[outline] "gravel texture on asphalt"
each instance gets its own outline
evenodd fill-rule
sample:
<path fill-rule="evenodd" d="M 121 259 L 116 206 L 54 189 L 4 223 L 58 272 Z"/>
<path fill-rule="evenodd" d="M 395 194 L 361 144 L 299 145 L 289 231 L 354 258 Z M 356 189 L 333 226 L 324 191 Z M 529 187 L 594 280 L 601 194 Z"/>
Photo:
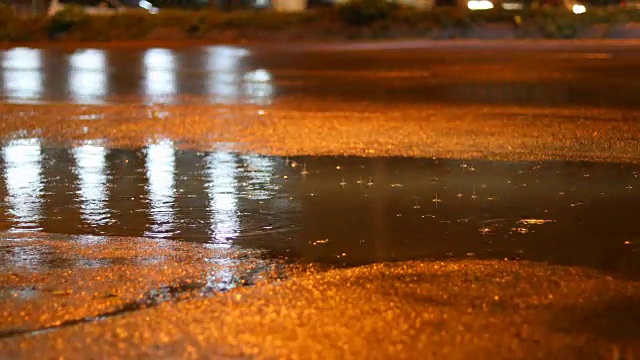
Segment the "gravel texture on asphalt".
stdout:
<path fill-rule="evenodd" d="M 240 289 L 205 300 L 171 303 L 121 316 L 65 328 L 58 331 L 0 340 L 0 358 L 45 358 L 53 354 L 61 358 L 261 358 L 319 359 L 323 358 L 396 359 L 401 358 L 496 359 L 533 358 L 556 359 L 632 359 L 640 355 L 640 284 L 611 278 L 593 271 L 523 262 L 471 261 L 386 263 L 303 276 L 286 282 Z"/>
<path fill-rule="evenodd" d="M 302 269 L 262 258 L 259 251 L 230 248 L 211 248 L 200 244 L 139 238 L 90 236 L 34 235 L 11 234 L 0 237 L 0 330 L 0 338 L 31 333 L 35 331 L 66 326 L 159 305 L 168 301 L 173 302 L 190 298 L 202 298 L 237 287 L 281 280 Z M 11 260 L 19 259 L 18 264 Z"/>
<path fill-rule="evenodd" d="M 640 160 L 640 122 L 635 121 L 639 113 L 606 109 L 544 109 L 476 106 L 406 107 L 384 111 L 374 105 L 354 105 L 355 110 L 320 111 L 317 103 L 311 108 L 305 108 L 304 102 L 264 108 L 251 106 L 225 106 L 185 105 L 148 107 L 139 105 L 84 106 L 72 105 L 20 105 L 0 104 L 0 131 L 7 139 L 39 137 L 47 144 L 65 146 L 97 140 L 112 148 L 136 148 L 161 139 L 172 139 L 178 147 L 205 150 L 223 149 L 272 155 L 331 155 L 478 158 L 501 160 L 537 160 L 554 159 L 577 160 L 601 160 L 621 162 L 636 162 Z"/>

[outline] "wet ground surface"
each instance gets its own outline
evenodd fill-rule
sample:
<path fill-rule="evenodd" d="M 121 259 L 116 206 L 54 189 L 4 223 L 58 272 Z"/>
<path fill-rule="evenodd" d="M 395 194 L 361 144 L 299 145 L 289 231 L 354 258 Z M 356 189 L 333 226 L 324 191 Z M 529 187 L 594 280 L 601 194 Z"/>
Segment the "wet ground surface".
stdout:
<path fill-rule="evenodd" d="M 497 162 L 478 160 L 334 157 L 275 157 L 219 152 L 176 150 L 170 142 L 155 143 L 137 151 L 109 149 L 96 145 L 83 145 L 72 149 L 40 148 L 36 140 L 14 140 L 3 147 L 0 186 L 3 199 L 0 229 L 10 233 L 33 232 L 74 235 L 144 237 L 264 250 L 274 258 L 295 262 L 353 266 L 375 262 L 450 257 L 514 258 L 593 267 L 640 277 L 640 229 L 635 225 L 640 198 L 639 166 L 631 164 L 603 164 L 584 162 Z M 31 267 L 57 267 L 56 252 L 47 252 L 30 257 Z M 20 266 L 25 257 L 8 247 L 0 255 L 3 264 Z"/>
<path fill-rule="evenodd" d="M 273 260 L 259 251 L 239 250 L 232 246 L 201 245 L 141 238 L 94 236 L 70 236 L 58 234 L 2 234 L 1 242 L 5 260 L 0 265 L 0 324 L 0 340 L 39 334 L 127 314 L 167 303 L 214 296 L 236 288 L 280 281 L 298 273 L 314 272 L 314 268 L 296 266 Z"/>
<path fill-rule="evenodd" d="M 638 283 L 612 279 L 596 272 L 524 262 L 496 261 L 466 261 L 462 262 L 414 262 L 378 264 L 299 277 L 283 283 L 244 288 L 208 299 L 181 301 L 106 319 L 69 326 L 53 331 L 0 340 L 0 352 L 10 358 L 41 358 L 53 354 L 67 358 L 156 358 L 218 359 L 275 358 L 420 359 L 425 358 L 470 359 L 635 359 L 640 352 L 638 337 L 640 287 Z"/>
<path fill-rule="evenodd" d="M 631 358 L 637 354 L 637 281 L 640 277 L 640 230 L 635 222 L 639 203 L 640 159 L 636 63 L 640 53 L 635 47 L 521 47 L 493 49 L 454 46 L 450 48 L 328 51 L 252 50 L 228 47 L 162 49 L 58 50 L 13 49 L 0 54 L 1 133 L 0 170 L 0 358 L 126 354 L 130 357 L 294 357 L 298 354 L 346 354 L 350 357 L 415 357 L 425 351 L 434 356 L 496 358 L 506 346 L 514 357 Z M 550 319 L 566 311 L 568 318 L 555 322 Z M 379 347 L 382 338 L 396 339 Z M 382 329 L 394 319 L 396 327 Z"/>
<path fill-rule="evenodd" d="M 20 48 L 4 51 L 0 55 L 0 97 L 10 101 L 70 101 L 75 103 L 96 104 L 115 101 L 141 103 L 234 103 L 249 104 L 296 103 L 299 98 L 317 100 L 304 105 L 322 108 L 327 100 L 334 110 L 342 104 L 351 109 L 359 102 L 397 106 L 416 104 L 446 105 L 451 104 L 509 105 L 544 107 L 605 107 L 638 109 L 637 94 L 640 90 L 636 65 L 640 52 L 636 46 L 578 45 L 535 46 L 524 42 L 517 46 L 485 47 L 481 45 L 398 49 L 378 49 L 355 45 L 335 47 L 346 51 L 328 51 L 331 47 L 312 51 L 297 51 L 297 46 L 250 49 L 226 46 L 166 49 L 77 49 L 73 50 Z"/>

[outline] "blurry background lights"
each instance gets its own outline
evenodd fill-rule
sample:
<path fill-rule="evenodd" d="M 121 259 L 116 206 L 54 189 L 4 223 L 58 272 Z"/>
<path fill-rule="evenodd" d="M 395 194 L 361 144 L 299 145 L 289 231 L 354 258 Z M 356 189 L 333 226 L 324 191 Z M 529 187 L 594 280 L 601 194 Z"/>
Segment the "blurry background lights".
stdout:
<path fill-rule="evenodd" d="M 470 2 L 469 0 L 467 5 L 470 10 L 485 10 L 492 9 L 494 6 L 492 2 L 488 0 L 471 0 Z"/>
<path fill-rule="evenodd" d="M 586 12 L 586 8 L 584 5 L 580 4 L 575 4 L 574 6 L 573 4 L 572 10 L 574 14 L 583 14 Z"/>
<path fill-rule="evenodd" d="M 523 3 L 515 2 L 504 2 L 506 3 L 502 3 L 501 6 L 504 10 L 514 11 L 515 10 L 522 10 L 525 8 L 524 7 Z"/>
<path fill-rule="evenodd" d="M 150 13 L 155 14 L 158 12 L 158 8 L 154 7 L 153 4 L 148 1 L 144 0 L 142 0 L 138 2 L 139 7 L 140 7 L 145 9 L 150 12 Z"/>

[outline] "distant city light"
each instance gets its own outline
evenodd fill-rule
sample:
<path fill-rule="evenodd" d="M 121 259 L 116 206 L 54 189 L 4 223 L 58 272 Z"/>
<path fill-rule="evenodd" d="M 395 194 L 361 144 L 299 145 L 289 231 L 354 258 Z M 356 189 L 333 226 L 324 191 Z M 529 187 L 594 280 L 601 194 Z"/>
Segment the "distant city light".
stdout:
<path fill-rule="evenodd" d="M 572 10 L 574 14 L 582 14 L 586 13 L 586 7 L 583 5 L 579 4 L 575 4 L 574 6 L 573 4 Z"/>
<path fill-rule="evenodd" d="M 470 10 L 488 10 L 494 8 L 494 6 L 492 2 L 488 0 L 470 0 L 467 5 Z"/>
<path fill-rule="evenodd" d="M 501 7 L 505 10 L 513 11 L 514 10 L 522 10 L 525 8 L 524 7 L 523 3 L 511 2 L 506 2 L 501 4 Z"/>
<path fill-rule="evenodd" d="M 143 8 L 150 12 L 152 14 L 157 14 L 159 10 L 159 9 L 153 6 L 153 4 L 148 1 L 144 0 L 142 0 L 138 2 L 139 7 Z"/>

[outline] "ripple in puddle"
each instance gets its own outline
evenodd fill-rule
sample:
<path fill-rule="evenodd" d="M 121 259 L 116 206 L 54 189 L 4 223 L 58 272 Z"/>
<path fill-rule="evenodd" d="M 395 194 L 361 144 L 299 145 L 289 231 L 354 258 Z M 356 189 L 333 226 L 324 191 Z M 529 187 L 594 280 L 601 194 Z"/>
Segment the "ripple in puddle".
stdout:
<path fill-rule="evenodd" d="M 202 152 L 178 150 L 170 141 L 153 143 L 140 150 L 109 149 L 96 143 L 70 148 L 48 148 L 36 140 L 14 140 L 5 144 L 2 153 L 0 188 L 1 196 L 0 227 L 7 231 L 33 230 L 49 233 L 72 234 L 144 236 L 164 240 L 189 241 L 222 248 L 231 246 L 265 250 L 268 256 L 303 263 L 355 265 L 384 261 L 462 257 L 524 259 L 571 265 L 583 265 L 604 269 L 640 274 L 637 246 L 640 241 L 640 230 L 635 224 L 640 195 L 636 192 L 639 166 L 582 162 L 507 162 L 431 159 L 335 157 L 271 157 L 222 151 Z M 2 249 L 0 256 L 3 262 L 24 254 Z"/>

